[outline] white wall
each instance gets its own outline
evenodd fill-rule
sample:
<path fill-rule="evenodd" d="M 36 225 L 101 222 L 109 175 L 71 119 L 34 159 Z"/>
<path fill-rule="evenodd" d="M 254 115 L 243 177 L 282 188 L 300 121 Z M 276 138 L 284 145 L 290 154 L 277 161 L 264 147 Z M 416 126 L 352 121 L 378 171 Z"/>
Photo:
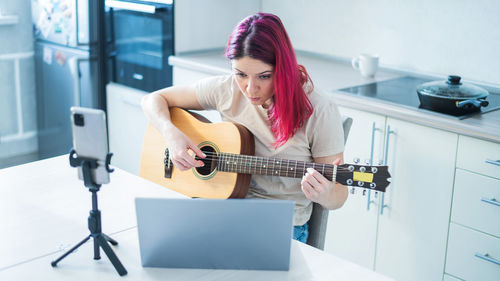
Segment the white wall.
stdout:
<path fill-rule="evenodd" d="M 175 49 L 176 53 L 195 51 L 200 50 L 222 48 L 226 46 L 230 33 L 239 21 L 250 14 L 258 12 L 261 4 L 260 0 L 177 0 L 175 4 Z"/>
<path fill-rule="evenodd" d="M 500 85 L 500 1 L 495 0 L 332 0 L 262 0 L 262 11 L 276 13 L 282 19 L 296 49 L 321 53 L 348 59 L 362 52 L 379 53 L 382 66 L 443 76 L 450 74 L 460 74 L 464 79 Z"/>

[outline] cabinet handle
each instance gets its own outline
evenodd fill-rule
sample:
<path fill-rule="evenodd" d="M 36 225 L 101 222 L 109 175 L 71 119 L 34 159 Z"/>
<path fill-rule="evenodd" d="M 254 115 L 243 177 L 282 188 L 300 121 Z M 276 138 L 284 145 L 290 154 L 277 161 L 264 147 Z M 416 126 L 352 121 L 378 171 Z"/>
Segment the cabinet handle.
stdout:
<path fill-rule="evenodd" d="M 74 106 L 80 106 L 81 104 L 81 89 L 80 80 L 81 76 L 80 69 L 79 64 L 80 66 L 80 59 L 77 57 L 73 57 L 68 60 L 68 67 L 70 68 L 70 72 L 73 80 L 73 90 Z"/>
<path fill-rule="evenodd" d="M 391 130 L 389 125 L 388 124 L 385 139 L 385 150 L 384 161 L 384 165 L 387 165 L 388 159 L 388 154 L 389 140 L 390 134 L 392 134 L 396 132 Z"/>
<path fill-rule="evenodd" d="M 498 265 L 500 265 L 500 261 L 496 259 L 489 256 L 489 254 L 485 254 L 475 253 L 474 256 L 476 257 L 495 264 Z"/>
<path fill-rule="evenodd" d="M 500 166 L 500 160 L 496 160 L 486 159 L 485 161 L 486 163 L 498 166 Z"/>
<path fill-rule="evenodd" d="M 385 193 L 382 193 L 380 207 L 380 215 L 383 215 L 383 212 L 384 208 L 388 207 L 388 205 L 384 203 Z"/>
<path fill-rule="evenodd" d="M 490 199 L 482 197 L 481 200 L 483 202 L 497 206 L 500 206 L 500 202 L 498 201 L 494 198 Z"/>
<path fill-rule="evenodd" d="M 389 140 L 390 134 L 396 133 L 394 132 L 396 131 L 391 131 L 390 126 L 391 125 L 388 125 L 386 130 L 385 141 L 384 161 L 384 165 L 387 165 L 388 161 L 388 156 Z M 380 215 L 383 215 L 383 209 L 389 206 L 384 203 L 385 195 L 385 193 L 382 193 L 381 197 L 380 208 Z"/>
<path fill-rule="evenodd" d="M 106 6 L 112 8 L 116 9 L 120 9 L 142 13 L 155 14 L 157 8 L 153 5 L 142 4 L 130 2 L 120 1 L 110 0 L 106 0 L 105 3 Z"/>
<path fill-rule="evenodd" d="M 377 130 L 376 126 L 376 122 L 373 122 L 372 125 L 371 139 L 370 154 L 370 165 L 373 165 L 373 159 L 374 149 L 374 145 L 375 131 Z"/>
<path fill-rule="evenodd" d="M 370 154 L 370 165 L 373 165 L 374 145 L 375 133 L 377 129 L 376 126 L 376 122 L 373 122 L 372 125 L 371 139 Z M 375 201 L 373 200 L 371 200 L 371 190 L 368 190 L 367 203 L 367 211 L 371 210 L 370 209 L 370 204 L 375 203 Z"/>

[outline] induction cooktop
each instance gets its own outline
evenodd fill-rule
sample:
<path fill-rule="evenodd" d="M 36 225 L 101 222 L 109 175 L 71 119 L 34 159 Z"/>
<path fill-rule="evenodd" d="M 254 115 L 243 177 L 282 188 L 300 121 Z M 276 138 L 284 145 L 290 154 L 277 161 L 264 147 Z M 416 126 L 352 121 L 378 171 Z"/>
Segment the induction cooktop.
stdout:
<path fill-rule="evenodd" d="M 398 78 L 357 86 L 340 89 L 339 91 L 354 95 L 367 97 L 416 108 L 427 111 L 428 110 L 420 107 L 420 103 L 416 89 L 420 84 L 434 80 L 432 80 L 411 76 L 406 76 Z M 489 91 L 489 95 L 486 99 L 489 103 L 488 107 L 482 107 L 481 111 L 461 116 L 457 116 L 441 113 L 445 115 L 455 117 L 459 119 L 464 119 L 476 115 L 500 109 L 500 93 L 496 93 Z"/>

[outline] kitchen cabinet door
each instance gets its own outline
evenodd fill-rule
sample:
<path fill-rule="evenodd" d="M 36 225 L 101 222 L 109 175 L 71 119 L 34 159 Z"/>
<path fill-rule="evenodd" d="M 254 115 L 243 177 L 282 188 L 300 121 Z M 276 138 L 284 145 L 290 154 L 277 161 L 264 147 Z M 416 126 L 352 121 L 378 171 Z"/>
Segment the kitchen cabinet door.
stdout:
<path fill-rule="evenodd" d="M 325 244 L 325 251 L 346 259 L 373 270 L 376 245 L 377 219 L 378 201 L 380 198 L 380 192 L 376 198 L 374 192 L 367 193 L 363 196 L 363 191 L 357 189 L 354 194 L 350 193 L 347 200 L 343 206 L 336 210 L 330 211 L 328 222 Z M 385 127 L 385 117 L 352 109 L 341 107 L 340 110 L 341 114 L 353 118 L 353 122 L 350 130 L 345 148 L 344 157 L 344 162 L 352 164 L 355 158 L 359 158 L 361 164 L 371 160 L 375 166 L 382 157 L 383 131 Z M 369 200 L 374 202 L 369 204 Z"/>
<path fill-rule="evenodd" d="M 142 150 L 142 143 L 147 124 L 147 120 L 142 110 L 140 103 L 143 96 L 148 93 L 139 90 L 115 83 L 111 83 L 107 85 L 107 107 L 108 129 L 110 152 L 114 153 L 111 164 L 133 174 L 138 175 L 139 170 L 140 158 Z"/>
<path fill-rule="evenodd" d="M 392 182 L 383 199 L 383 207 L 379 213 L 375 267 L 376 271 L 399 280 L 411 281 L 424 280 L 442 280 L 443 276 L 449 219 L 450 215 L 455 162 L 458 138 L 456 134 L 390 118 L 388 118 L 386 130 L 389 134 L 386 154 L 392 177 Z"/>

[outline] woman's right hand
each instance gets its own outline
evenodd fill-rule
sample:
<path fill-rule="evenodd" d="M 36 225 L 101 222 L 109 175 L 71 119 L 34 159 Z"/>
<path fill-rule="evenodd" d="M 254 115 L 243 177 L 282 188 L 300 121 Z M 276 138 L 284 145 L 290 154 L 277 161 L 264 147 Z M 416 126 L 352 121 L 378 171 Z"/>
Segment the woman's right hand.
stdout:
<path fill-rule="evenodd" d="M 205 158 L 206 156 L 186 135 L 175 126 L 171 126 L 168 130 L 164 135 L 167 141 L 168 150 L 169 150 L 170 159 L 175 166 L 182 171 L 196 167 L 200 167 L 204 165 L 203 162 L 195 159 L 194 156 L 189 153 L 189 150 L 193 151 L 197 156 L 201 158 Z"/>

